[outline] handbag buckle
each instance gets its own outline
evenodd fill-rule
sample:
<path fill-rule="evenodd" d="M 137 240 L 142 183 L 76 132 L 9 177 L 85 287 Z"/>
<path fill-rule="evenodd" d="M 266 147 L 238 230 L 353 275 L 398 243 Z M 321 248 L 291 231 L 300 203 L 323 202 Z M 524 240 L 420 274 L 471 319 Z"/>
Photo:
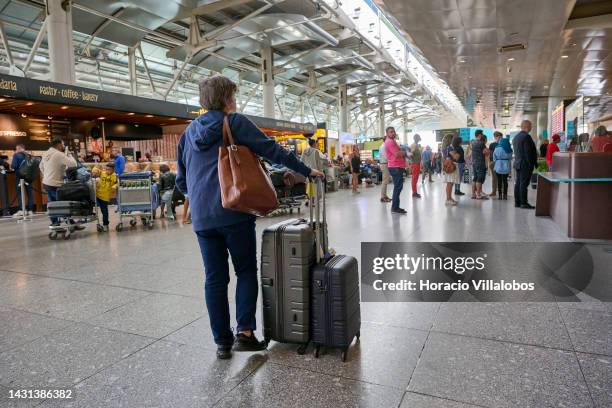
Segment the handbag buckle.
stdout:
<path fill-rule="evenodd" d="M 233 151 L 237 151 L 238 150 L 236 145 L 230 145 L 230 149 Z"/>

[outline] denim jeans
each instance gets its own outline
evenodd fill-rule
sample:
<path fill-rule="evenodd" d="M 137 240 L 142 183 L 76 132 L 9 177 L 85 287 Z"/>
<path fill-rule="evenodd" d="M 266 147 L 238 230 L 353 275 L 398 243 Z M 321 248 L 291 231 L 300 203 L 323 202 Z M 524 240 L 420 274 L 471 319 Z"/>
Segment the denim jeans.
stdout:
<path fill-rule="evenodd" d="M 27 197 L 27 201 L 26 210 L 33 211 L 35 206 L 33 198 L 33 189 L 31 183 L 27 183 L 25 186 Z M 18 201 L 18 210 L 22 210 L 22 201 L 20 183 L 21 179 L 18 177 L 16 177 L 16 190 Z"/>
<path fill-rule="evenodd" d="M 44 190 L 47 192 L 48 198 L 48 202 L 52 202 L 57 201 L 57 191 L 58 187 L 54 187 L 46 185 L 43 185 Z M 55 217 L 51 217 L 50 220 L 53 226 L 59 224 L 59 218 Z"/>
<path fill-rule="evenodd" d="M 103 225 L 108 227 L 109 223 L 109 215 L 108 208 L 109 202 L 98 198 L 96 198 L 97 204 L 100 209 L 102 215 L 103 221 Z"/>
<path fill-rule="evenodd" d="M 249 220 L 237 224 L 196 232 L 205 268 L 205 297 L 212 331 L 215 343 L 219 345 L 233 345 L 233 334 L 230 324 L 230 316 L 228 298 L 228 285 L 230 280 L 228 260 L 228 252 L 231 257 L 237 279 L 236 292 L 236 309 L 237 331 L 256 330 L 256 307 L 258 290 L 255 220 Z"/>
<path fill-rule="evenodd" d="M 400 208 L 400 194 L 403 188 L 404 178 L 404 168 L 388 168 L 393 181 L 392 205 L 391 207 L 392 211 Z"/>
<path fill-rule="evenodd" d="M 455 184 L 455 193 L 459 193 L 460 192 L 461 182 L 463 182 L 464 177 L 465 163 L 457 163 L 456 162 L 459 175 L 460 183 Z"/>

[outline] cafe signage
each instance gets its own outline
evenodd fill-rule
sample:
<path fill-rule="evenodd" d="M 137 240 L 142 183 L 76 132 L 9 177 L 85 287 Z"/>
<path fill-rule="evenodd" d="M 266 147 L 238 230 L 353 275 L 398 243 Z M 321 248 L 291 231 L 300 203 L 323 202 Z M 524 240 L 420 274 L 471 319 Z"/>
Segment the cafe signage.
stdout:
<path fill-rule="evenodd" d="M 0 74 L 0 96 L 60 104 L 93 107 L 101 109 L 111 109 L 125 112 L 129 112 L 187 119 L 192 119 L 206 112 L 202 108 L 194 106 L 159 100 L 109 92 L 93 89 L 51 82 Z M 247 115 L 258 127 L 307 134 L 312 134 L 316 131 L 316 127 L 309 123 L 304 124 L 282 120 Z"/>
<path fill-rule="evenodd" d="M 115 93 L 75 86 L 7 75 L 0 75 L 0 95 L 20 99 L 61 104 L 93 107 L 103 109 L 110 109 L 127 112 L 131 112 L 187 119 L 194 119 L 197 115 L 197 108 L 187 105 L 159 100 Z"/>

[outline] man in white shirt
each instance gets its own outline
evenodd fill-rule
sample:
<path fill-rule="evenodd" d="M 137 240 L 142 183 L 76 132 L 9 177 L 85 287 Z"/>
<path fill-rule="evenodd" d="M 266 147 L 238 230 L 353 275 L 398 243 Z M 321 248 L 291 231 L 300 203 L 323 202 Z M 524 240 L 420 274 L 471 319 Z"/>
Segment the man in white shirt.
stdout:
<path fill-rule="evenodd" d="M 390 175 L 388 167 L 388 163 L 385 150 L 385 142 L 387 135 L 383 136 L 383 141 L 379 149 L 379 158 L 380 168 L 382 173 L 381 196 L 380 201 L 384 203 L 392 202 L 391 201 L 387 194 L 387 187 L 390 179 Z"/>
<path fill-rule="evenodd" d="M 51 143 L 51 147 L 44 153 L 39 167 L 43 177 L 42 182 L 44 190 L 48 193 L 48 202 L 57 201 L 57 190 L 64 182 L 64 178 L 66 173 L 66 169 L 77 166 L 76 160 L 72 157 L 65 154 L 65 146 L 63 140 L 59 138 L 54 138 Z M 51 218 L 52 225 L 57 225 L 60 221 L 56 218 Z"/>

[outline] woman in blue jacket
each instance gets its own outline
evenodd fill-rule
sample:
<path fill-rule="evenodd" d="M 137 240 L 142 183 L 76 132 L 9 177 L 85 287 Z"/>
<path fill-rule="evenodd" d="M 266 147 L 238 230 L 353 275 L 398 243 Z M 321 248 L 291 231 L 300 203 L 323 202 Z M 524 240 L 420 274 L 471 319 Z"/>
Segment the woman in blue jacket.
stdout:
<path fill-rule="evenodd" d="M 508 182 L 508 176 L 511 169 L 512 149 L 508 138 L 502 138 L 493 152 L 494 168 L 498 181 L 497 185 L 498 191 L 498 199 L 502 199 L 507 200 Z"/>
<path fill-rule="evenodd" d="M 258 292 L 255 216 L 222 207 L 217 167 L 219 150 L 222 144 L 222 126 L 224 117 L 228 116 L 229 124 L 236 144 L 246 146 L 256 154 L 276 163 L 281 164 L 305 176 L 324 176 L 321 172 L 309 168 L 293 154 L 268 137 L 244 115 L 236 113 L 236 84 L 224 76 L 218 75 L 202 80 L 199 85 L 201 106 L 208 111 L 191 122 L 181 137 L 177 150 L 177 173 L 176 184 L 182 193 L 189 196 L 193 228 L 197 236 L 205 269 L 205 296 L 212 332 L 217 348 L 217 358 L 224 359 L 231 358 L 231 351 L 258 351 L 266 348 L 265 343 L 258 341 L 254 334 L 256 327 L 255 315 Z M 231 330 L 228 297 L 229 272 L 228 253 L 231 257 L 237 279 L 236 296 L 237 332 L 235 336 Z"/>

